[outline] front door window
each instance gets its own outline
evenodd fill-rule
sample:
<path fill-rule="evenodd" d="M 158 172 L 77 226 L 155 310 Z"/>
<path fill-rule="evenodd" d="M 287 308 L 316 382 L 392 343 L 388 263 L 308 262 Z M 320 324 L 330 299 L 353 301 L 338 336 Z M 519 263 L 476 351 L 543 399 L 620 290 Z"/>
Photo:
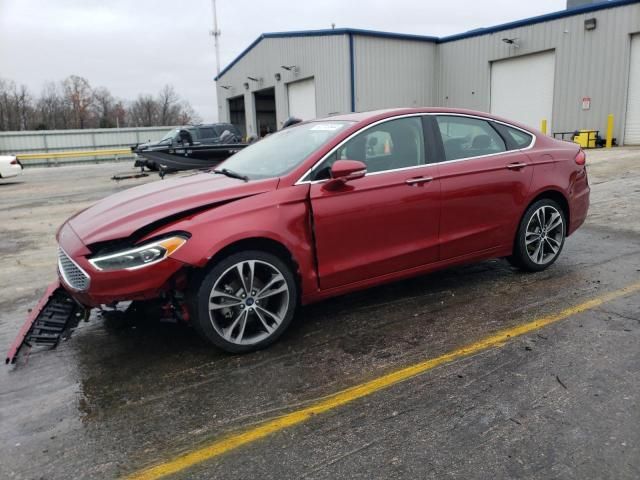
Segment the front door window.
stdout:
<path fill-rule="evenodd" d="M 337 159 L 359 160 L 366 164 L 368 174 L 424 165 L 425 157 L 422 122 L 420 117 L 408 117 L 388 121 L 375 125 L 358 134 L 340 147 L 316 169 L 312 178 L 314 180 L 330 178 L 330 168 Z"/>

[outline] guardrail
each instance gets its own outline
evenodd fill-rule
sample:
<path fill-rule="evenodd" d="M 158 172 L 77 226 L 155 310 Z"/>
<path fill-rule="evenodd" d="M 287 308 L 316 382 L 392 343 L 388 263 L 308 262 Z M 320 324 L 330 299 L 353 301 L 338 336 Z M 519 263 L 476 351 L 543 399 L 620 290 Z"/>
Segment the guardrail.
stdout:
<path fill-rule="evenodd" d="M 25 166 L 34 165 L 56 164 L 69 163 L 64 161 L 66 159 L 73 159 L 92 158 L 97 161 L 100 159 L 110 159 L 114 156 L 117 161 L 120 156 L 131 158 L 133 154 L 130 148 L 119 148 L 115 149 L 84 150 L 57 152 L 48 152 L 34 153 L 16 154 L 16 156 Z M 61 162 L 57 161 L 60 159 L 64 160 Z M 40 160 L 47 160 L 45 163 Z"/>

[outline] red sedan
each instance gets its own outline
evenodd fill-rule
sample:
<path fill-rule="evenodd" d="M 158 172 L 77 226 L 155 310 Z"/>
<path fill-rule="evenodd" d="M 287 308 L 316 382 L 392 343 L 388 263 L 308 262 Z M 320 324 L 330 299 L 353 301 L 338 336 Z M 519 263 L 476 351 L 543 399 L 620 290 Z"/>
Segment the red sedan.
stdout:
<path fill-rule="evenodd" d="M 584 222 L 590 201 L 584 152 L 575 144 L 557 141 L 523 125 L 470 110 L 434 109 L 399 109 L 342 115 L 306 122 L 284 129 L 237 153 L 216 170 L 145 185 L 110 196 L 69 219 L 58 232 L 60 277 L 63 288 L 86 308 L 128 300 L 162 299 L 212 343 L 229 352 L 244 352 L 264 347 L 275 341 L 291 323 L 298 305 L 460 264 L 502 256 L 525 271 L 541 271 L 555 262 L 567 237 Z"/>

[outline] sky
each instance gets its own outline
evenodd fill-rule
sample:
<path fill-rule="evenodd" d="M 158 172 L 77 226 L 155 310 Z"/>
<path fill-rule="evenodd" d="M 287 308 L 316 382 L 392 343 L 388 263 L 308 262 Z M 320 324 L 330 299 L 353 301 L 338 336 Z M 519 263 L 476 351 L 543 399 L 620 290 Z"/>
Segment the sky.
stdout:
<path fill-rule="evenodd" d="M 204 121 L 215 121 L 217 114 L 215 83 L 216 65 L 213 39 L 210 34 L 213 23 L 211 0 L 0 0 L 0 77 L 27 85 L 36 96 L 47 81 L 60 81 L 71 74 L 83 76 L 94 86 L 106 86 L 116 97 L 132 100 L 140 93 L 156 94 L 165 84 L 172 84 L 181 97 L 188 100 Z M 221 68 L 229 63 L 263 32 L 330 28 L 333 22 L 337 28 L 358 28 L 425 35 L 443 36 L 565 9 L 566 0 L 439 0 L 373 0 L 369 1 L 323 0 L 310 1 L 272 0 L 265 2 L 242 0 L 217 0 Z"/>

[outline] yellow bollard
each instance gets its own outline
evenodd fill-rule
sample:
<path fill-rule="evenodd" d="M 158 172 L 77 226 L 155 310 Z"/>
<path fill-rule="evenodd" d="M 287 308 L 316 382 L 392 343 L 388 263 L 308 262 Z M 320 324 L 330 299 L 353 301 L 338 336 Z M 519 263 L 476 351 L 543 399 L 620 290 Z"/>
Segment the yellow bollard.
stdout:
<path fill-rule="evenodd" d="M 541 127 L 540 129 L 542 133 L 546 135 L 547 133 L 547 120 L 545 119 L 544 118 L 541 122 Z"/>
<path fill-rule="evenodd" d="M 606 148 L 612 148 L 613 132 L 614 122 L 614 118 L 613 114 L 609 114 L 607 118 L 606 142 Z"/>

